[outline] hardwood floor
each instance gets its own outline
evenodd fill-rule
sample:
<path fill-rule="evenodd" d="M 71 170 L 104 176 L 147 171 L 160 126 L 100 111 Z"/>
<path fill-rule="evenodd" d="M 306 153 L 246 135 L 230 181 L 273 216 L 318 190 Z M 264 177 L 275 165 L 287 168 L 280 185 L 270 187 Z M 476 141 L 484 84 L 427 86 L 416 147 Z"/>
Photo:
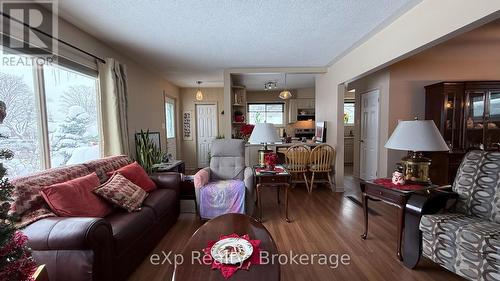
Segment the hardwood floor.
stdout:
<path fill-rule="evenodd" d="M 278 209 L 275 191 L 263 190 L 263 216 L 264 224 L 275 240 L 280 253 L 316 254 L 348 254 L 351 260 L 349 265 L 339 265 L 336 269 L 325 265 L 285 265 L 281 267 L 283 280 L 399 280 L 403 281 L 418 280 L 464 280 L 425 259 L 419 265 L 416 270 L 407 269 L 396 257 L 396 209 L 383 203 L 372 202 L 371 206 L 375 214 L 370 217 L 368 239 L 364 241 L 359 237 L 363 233 L 362 208 L 342 193 L 333 193 L 326 186 L 316 188 L 310 196 L 302 185 L 290 190 L 289 212 L 292 222 L 287 224 L 283 219 L 284 211 Z M 153 252 L 159 254 L 163 251 L 167 252 L 180 253 L 185 243 L 201 224 L 194 214 L 181 214 L 178 222 L 168 233 Z M 148 257 L 128 280 L 133 281 L 139 280 L 158 281 L 172 280 L 173 265 L 152 265 Z M 355 179 L 346 180 L 351 192 L 355 193 L 357 183 Z"/>

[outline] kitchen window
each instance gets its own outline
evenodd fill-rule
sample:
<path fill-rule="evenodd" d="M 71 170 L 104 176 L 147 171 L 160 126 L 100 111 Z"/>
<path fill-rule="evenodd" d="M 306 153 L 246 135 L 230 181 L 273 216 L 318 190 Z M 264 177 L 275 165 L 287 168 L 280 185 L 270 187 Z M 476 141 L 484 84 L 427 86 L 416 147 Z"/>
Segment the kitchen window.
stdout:
<path fill-rule="evenodd" d="M 284 103 L 248 103 L 248 119 L 249 124 L 266 123 L 271 123 L 275 125 L 284 125 Z"/>
<path fill-rule="evenodd" d="M 344 105 L 344 124 L 349 125 L 354 125 L 355 119 L 354 121 L 355 111 L 355 103 L 353 102 L 345 102 Z"/>
<path fill-rule="evenodd" d="M 15 154 L 13 160 L 3 162 L 11 178 L 31 173 L 39 170 L 66 165 L 80 163 L 100 157 L 100 121 L 97 107 L 98 95 L 98 84 L 97 73 L 83 67 L 81 72 L 75 64 L 68 67 L 64 64 L 39 65 L 35 63 L 23 64 L 2 65 L 0 72 L 0 100 L 5 102 L 7 109 L 7 115 L 3 123 L 0 127 L 0 134 L 8 138 L 0 138 L 0 147 L 12 150 Z M 6 55 L 14 61 L 32 61 L 32 57 L 23 55 L 0 54 L 2 61 Z"/>

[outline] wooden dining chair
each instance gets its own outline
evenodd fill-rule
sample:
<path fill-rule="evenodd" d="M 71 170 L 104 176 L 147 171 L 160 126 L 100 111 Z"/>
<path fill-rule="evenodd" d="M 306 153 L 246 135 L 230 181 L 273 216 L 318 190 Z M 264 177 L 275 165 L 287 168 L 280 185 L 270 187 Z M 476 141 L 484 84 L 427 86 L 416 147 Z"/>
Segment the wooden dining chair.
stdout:
<path fill-rule="evenodd" d="M 336 150 L 331 146 L 327 144 L 320 144 L 313 149 L 310 154 L 309 163 L 309 171 L 311 174 L 311 179 L 309 183 L 309 192 L 312 192 L 314 182 L 326 182 L 330 184 L 330 188 L 334 191 L 335 181 L 335 166 L 334 166 L 336 154 Z M 315 179 L 315 174 L 326 174 L 327 179 Z"/>
<path fill-rule="evenodd" d="M 308 192 L 310 192 L 308 183 L 307 179 L 308 165 L 310 154 L 310 149 L 308 146 L 301 144 L 290 146 L 285 153 L 285 163 L 288 171 L 292 177 L 292 183 L 294 186 L 298 183 L 305 183 Z M 301 178 L 302 175 L 303 181 Z"/>

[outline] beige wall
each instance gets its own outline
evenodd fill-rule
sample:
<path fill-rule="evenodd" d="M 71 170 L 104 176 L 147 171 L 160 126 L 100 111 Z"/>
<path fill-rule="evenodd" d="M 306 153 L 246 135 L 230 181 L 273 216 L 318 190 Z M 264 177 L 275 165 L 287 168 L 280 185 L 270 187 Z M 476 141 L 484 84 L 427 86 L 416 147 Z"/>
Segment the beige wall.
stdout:
<path fill-rule="evenodd" d="M 499 16 L 500 1 L 490 0 L 469 1 L 465 0 L 442 0 L 438 1 L 423 1 L 342 57 L 331 64 L 325 74 L 316 75 L 316 103 L 317 119 L 327 120 L 327 141 L 338 148 L 336 163 L 336 179 L 339 190 L 343 190 L 343 126 L 342 112 L 345 89 L 344 83 L 357 79 L 367 74 L 372 73 L 400 60 L 410 56 L 459 34 L 478 26 Z"/>
<path fill-rule="evenodd" d="M 195 108 L 196 104 L 217 104 L 218 120 L 217 119 L 218 124 L 219 136 L 225 132 L 223 126 L 226 116 L 230 116 L 230 112 L 225 112 L 224 116 L 220 113 L 224 110 L 224 88 L 202 88 L 203 97 L 203 101 L 196 101 L 195 96 L 197 88 L 180 88 L 180 114 L 185 111 L 189 110 L 196 114 Z M 194 132 L 192 141 L 182 140 L 182 134 L 180 139 L 181 145 L 180 149 L 181 153 L 179 158 L 185 161 L 187 169 L 197 169 L 197 158 L 196 154 L 197 150 L 196 131 L 196 117 L 193 121 L 193 130 Z"/>
<path fill-rule="evenodd" d="M 379 90 L 380 107 L 379 110 L 379 124 L 378 155 L 378 167 L 377 171 L 379 176 L 385 176 L 392 172 L 387 166 L 388 150 L 383 146 L 388 138 L 388 127 L 389 113 L 387 109 L 389 106 L 389 89 L 390 73 L 386 70 L 382 70 L 363 78 L 348 84 L 348 90 L 352 89 L 356 89 L 355 100 L 355 114 L 354 149 L 353 174 L 358 177 L 360 168 L 359 161 L 360 141 L 359 143 L 360 135 L 361 107 L 361 96 L 365 93 L 375 90 Z"/>
<path fill-rule="evenodd" d="M 179 99 L 179 88 L 163 78 L 159 73 L 152 69 L 142 62 L 123 54 L 118 50 L 113 49 L 101 41 L 88 34 L 60 18 L 59 27 L 59 38 L 75 45 L 84 50 L 103 58 L 109 57 L 114 58 L 127 66 L 128 100 L 129 141 L 133 156 L 135 153 L 135 148 L 134 133 L 143 129 L 149 129 L 152 131 L 159 131 L 161 135 L 162 151 L 166 150 L 166 135 L 164 124 L 165 120 L 164 107 L 164 92 L 171 97 Z M 178 133 L 181 128 L 177 125 Z"/>
<path fill-rule="evenodd" d="M 383 145 L 395 128 L 399 120 L 410 120 L 416 117 L 421 119 L 425 118 L 425 91 L 424 86 L 443 81 L 500 80 L 500 41 L 498 35 L 500 31 L 500 20 L 496 20 L 476 29 L 463 34 L 390 66 L 382 70 L 350 83 L 347 89 L 356 88 L 356 94 L 372 89 L 381 89 L 381 107 L 381 148 L 382 153 L 379 163 L 379 169 L 386 170 L 388 175 L 392 172 L 395 163 L 400 161 L 406 152 L 384 149 Z M 359 144 L 356 151 L 355 145 L 355 156 L 354 171 L 355 175 L 359 175 L 359 159 Z"/>

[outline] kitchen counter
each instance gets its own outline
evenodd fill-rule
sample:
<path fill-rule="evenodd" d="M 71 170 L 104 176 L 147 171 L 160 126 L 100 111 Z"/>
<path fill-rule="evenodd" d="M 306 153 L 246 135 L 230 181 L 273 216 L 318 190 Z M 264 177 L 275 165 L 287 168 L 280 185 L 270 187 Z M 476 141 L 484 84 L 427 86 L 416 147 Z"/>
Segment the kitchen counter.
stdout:
<path fill-rule="evenodd" d="M 253 166 L 258 164 L 258 151 L 264 146 L 261 144 L 251 144 L 247 143 L 245 146 L 245 158 L 246 166 Z M 300 144 L 304 144 L 312 148 L 317 146 L 322 143 L 309 143 L 297 142 L 287 143 L 280 142 L 276 143 L 267 145 L 268 149 L 278 153 L 278 157 L 282 157 L 283 154 L 290 146 Z"/>
<path fill-rule="evenodd" d="M 273 144 L 268 144 L 268 148 L 269 146 L 278 147 L 289 147 L 293 145 L 300 144 L 305 144 L 305 145 L 313 147 L 318 145 L 322 143 L 316 143 L 298 142 L 287 143 L 279 142 L 278 142 Z M 244 145 L 248 147 L 251 146 L 263 146 L 263 144 L 253 144 L 247 143 Z"/>

